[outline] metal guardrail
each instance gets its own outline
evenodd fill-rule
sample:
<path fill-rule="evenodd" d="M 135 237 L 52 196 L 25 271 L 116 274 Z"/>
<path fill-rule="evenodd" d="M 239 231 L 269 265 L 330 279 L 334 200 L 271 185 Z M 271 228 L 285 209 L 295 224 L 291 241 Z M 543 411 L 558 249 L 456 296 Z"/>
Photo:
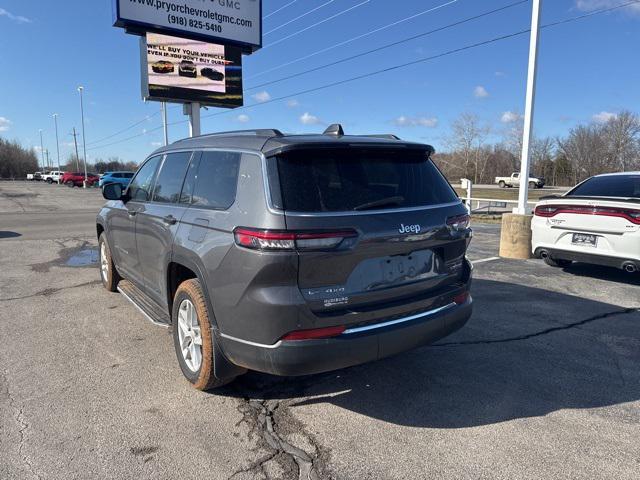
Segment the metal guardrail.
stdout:
<path fill-rule="evenodd" d="M 511 211 L 508 207 L 509 204 L 517 205 L 519 200 L 497 199 L 482 198 L 470 197 L 461 199 L 466 206 L 468 201 L 472 202 L 469 207 L 470 213 L 479 213 L 486 209 L 486 213 L 492 213 L 493 210 L 496 213 L 507 213 Z M 527 201 L 527 205 L 534 206 L 537 202 L 535 201 Z M 477 202 L 475 208 L 473 206 L 473 202 Z"/>

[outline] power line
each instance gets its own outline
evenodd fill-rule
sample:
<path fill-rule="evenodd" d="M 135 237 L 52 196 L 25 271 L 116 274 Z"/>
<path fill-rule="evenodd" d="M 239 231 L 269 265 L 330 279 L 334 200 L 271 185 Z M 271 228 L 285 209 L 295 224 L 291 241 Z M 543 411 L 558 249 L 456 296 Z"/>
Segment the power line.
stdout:
<path fill-rule="evenodd" d="M 276 14 L 290 6 L 296 3 L 299 0 L 294 0 L 290 2 L 272 12 L 271 13 L 264 16 L 263 19 L 266 19 Z"/>
<path fill-rule="evenodd" d="M 325 23 L 349 12 L 366 4 L 370 3 L 371 0 L 365 0 L 352 6 L 337 13 L 313 24 L 293 33 L 265 46 L 263 49 L 272 47 L 309 30 Z"/>
<path fill-rule="evenodd" d="M 161 112 L 159 111 L 149 115 L 148 115 L 143 119 L 130 125 L 123 129 L 115 133 L 97 140 L 90 142 L 89 145 L 94 145 L 110 139 L 119 135 L 141 124 L 146 122 Z"/>
<path fill-rule="evenodd" d="M 263 33 L 263 37 L 264 36 L 268 35 L 283 28 L 288 25 L 317 11 L 335 2 L 337 0 L 329 0 L 329 1 L 310 10 L 305 13 L 294 18 L 267 32 Z"/>
<path fill-rule="evenodd" d="M 397 41 L 357 54 L 307 70 L 274 80 L 266 82 L 246 88 L 245 91 L 250 91 L 270 85 L 278 83 L 340 64 L 358 58 L 390 48 L 404 43 L 436 33 L 491 15 L 528 2 L 530 0 L 519 0 L 520 1 L 477 15 L 425 32 Z"/>
<path fill-rule="evenodd" d="M 523 35 L 530 32 L 530 29 L 523 30 L 500 36 L 491 39 L 457 48 L 438 54 L 382 69 L 312 88 L 274 98 L 264 102 L 236 108 L 234 112 L 248 109 L 315 92 L 385 73 L 406 67 L 426 62 L 476 48 Z M 594 11 L 589 13 L 542 25 L 541 29 L 553 27 L 573 22 L 594 16 L 606 13 L 632 5 L 640 4 L 640 0 L 633 0 L 622 4 L 607 8 Z M 162 128 L 162 126 L 148 131 L 142 134 L 138 134 L 122 140 L 94 148 L 102 148 L 124 142 L 132 139 L 137 138 Z M 209 118 L 230 113 L 230 111 L 223 111 L 203 116 L 203 118 Z M 170 123 L 172 126 L 186 123 L 187 119 Z"/>
<path fill-rule="evenodd" d="M 336 48 L 353 42 L 379 32 L 434 11 L 454 3 L 456 3 L 460 0 L 450 0 L 450 1 L 417 13 L 386 25 L 379 27 L 375 29 L 330 46 L 296 59 L 268 69 L 248 77 L 246 79 L 251 79 L 291 65 Z"/>

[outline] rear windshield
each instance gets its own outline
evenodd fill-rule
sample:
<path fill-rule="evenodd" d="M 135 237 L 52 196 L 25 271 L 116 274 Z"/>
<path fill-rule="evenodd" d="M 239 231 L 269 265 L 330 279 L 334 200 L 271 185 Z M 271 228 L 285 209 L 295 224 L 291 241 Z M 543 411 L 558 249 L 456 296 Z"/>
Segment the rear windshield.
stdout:
<path fill-rule="evenodd" d="M 289 211 L 306 212 L 334 212 L 390 209 L 436 205 L 458 201 L 458 197 L 424 151 L 391 149 L 336 149 L 332 148 L 289 152 L 277 157 L 278 173 L 281 197 L 274 201 L 277 206 Z"/>
<path fill-rule="evenodd" d="M 592 177 L 576 187 L 566 195 L 570 196 L 583 196 L 637 198 L 640 198 L 640 175 L 612 175 L 610 176 Z"/>

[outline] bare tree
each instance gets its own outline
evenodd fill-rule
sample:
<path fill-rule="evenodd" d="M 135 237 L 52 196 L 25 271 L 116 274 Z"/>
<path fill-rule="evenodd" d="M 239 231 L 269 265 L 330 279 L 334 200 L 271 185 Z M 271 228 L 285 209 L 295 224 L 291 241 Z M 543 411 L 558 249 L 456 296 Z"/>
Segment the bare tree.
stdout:
<path fill-rule="evenodd" d="M 474 183 L 478 183 L 479 179 L 482 175 L 486 167 L 490 154 L 490 150 L 483 147 L 487 137 L 492 129 L 487 125 L 483 125 L 477 115 L 472 113 L 462 113 L 452 124 L 452 132 L 448 140 L 449 147 L 462 162 L 464 175 L 473 178 Z"/>
<path fill-rule="evenodd" d="M 611 167 L 615 167 L 623 171 L 639 167 L 640 143 L 640 116 L 629 111 L 623 111 L 606 122 L 602 128 L 607 143 L 608 159 Z"/>

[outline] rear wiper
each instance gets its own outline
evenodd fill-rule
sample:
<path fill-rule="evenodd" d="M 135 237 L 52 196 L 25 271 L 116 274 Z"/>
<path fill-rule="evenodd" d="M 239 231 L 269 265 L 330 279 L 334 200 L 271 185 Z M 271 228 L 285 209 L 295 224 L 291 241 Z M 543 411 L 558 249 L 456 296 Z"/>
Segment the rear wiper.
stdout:
<path fill-rule="evenodd" d="M 352 209 L 356 211 L 367 210 L 389 206 L 396 205 L 401 205 L 404 200 L 404 196 L 393 196 L 362 204 L 357 206 Z"/>

